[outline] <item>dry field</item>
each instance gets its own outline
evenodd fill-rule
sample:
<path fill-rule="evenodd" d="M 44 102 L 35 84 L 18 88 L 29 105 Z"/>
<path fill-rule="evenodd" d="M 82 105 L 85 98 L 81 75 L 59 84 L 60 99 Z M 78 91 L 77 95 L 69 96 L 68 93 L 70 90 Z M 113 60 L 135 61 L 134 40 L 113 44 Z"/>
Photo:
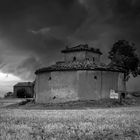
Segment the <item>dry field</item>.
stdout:
<path fill-rule="evenodd" d="M 13 109 L 0 109 L 0 140 L 140 140 L 140 106 L 136 107 L 125 107 L 115 108 L 93 109 L 69 110 L 35 110 Z"/>
<path fill-rule="evenodd" d="M 0 108 L 6 106 L 18 103 L 21 103 L 19 102 L 26 100 L 24 99 L 0 99 Z"/>

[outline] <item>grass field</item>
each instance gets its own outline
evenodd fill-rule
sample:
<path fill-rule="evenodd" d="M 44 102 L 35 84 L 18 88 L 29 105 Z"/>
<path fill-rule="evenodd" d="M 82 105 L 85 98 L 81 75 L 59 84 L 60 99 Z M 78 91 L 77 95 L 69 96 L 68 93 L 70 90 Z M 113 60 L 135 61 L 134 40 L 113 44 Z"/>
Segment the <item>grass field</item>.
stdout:
<path fill-rule="evenodd" d="M 13 109 L 0 109 L 0 140 L 57 140 L 95 140 L 140 140 L 140 106 L 136 107 L 123 107 L 115 108 L 93 109 L 69 110 L 35 110 Z"/>
<path fill-rule="evenodd" d="M 26 100 L 24 99 L 0 99 L 0 108 L 4 106 L 8 106 L 13 104 L 20 103 L 20 102 Z"/>

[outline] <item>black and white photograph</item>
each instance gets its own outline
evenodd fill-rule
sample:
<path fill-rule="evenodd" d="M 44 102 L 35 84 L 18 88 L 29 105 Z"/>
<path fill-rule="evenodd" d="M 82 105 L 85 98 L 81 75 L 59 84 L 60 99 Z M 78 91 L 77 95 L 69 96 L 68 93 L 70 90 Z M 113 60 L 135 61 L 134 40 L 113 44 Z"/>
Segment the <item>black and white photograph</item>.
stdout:
<path fill-rule="evenodd" d="M 0 140 L 140 140 L 140 0 L 0 0 Z"/>

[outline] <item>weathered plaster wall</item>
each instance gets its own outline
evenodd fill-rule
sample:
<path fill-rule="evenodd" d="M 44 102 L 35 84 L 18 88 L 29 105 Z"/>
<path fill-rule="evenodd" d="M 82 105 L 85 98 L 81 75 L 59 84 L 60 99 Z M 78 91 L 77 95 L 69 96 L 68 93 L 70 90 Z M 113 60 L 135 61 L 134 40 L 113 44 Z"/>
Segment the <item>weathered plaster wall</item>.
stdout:
<path fill-rule="evenodd" d="M 76 57 L 76 60 L 81 60 L 85 59 L 85 52 L 84 51 L 82 52 L 73 52 L 65 53 L 64 56 L 64 61 L 67 61 L 65 62 L 69 61 L 73 61 L 73 58 Z"/>
<path fill-rule="evenodd" d="M 88 59 L 93 61 L 94 58 L 94 61 L 97 65 L 100 61 L 100 55 L 96 53 L 90 52 L 87 51 L 85 57 L 88 58 Z"/>
<path fill-rule="evenodd" d="M 49 102 L 51 95 L 50 80 L 49 80 L 51 76 L 51 75 L 50 71 L 49 73 L 46 73 L 38 74 L 36 78 L 35 87 L 36 101 L 38 103 L 45 103 Z"/>
<path fill-rule="evenodd" d="M 97 71 L 78 71 L 77 73 L 79 78 L 78 85 L 78 95 L 81 100 L 93 100 L 98 99 L 100 98 L 101 84 L 101 75 L 99 70 L 99 72 Z"/>
<path fill-rule="evenodd" d="M 97 100 L 103 98 L 109 98 L 110 90 L 110 89 L 119 90 L 123 89 L 122 80 L 122 75 L 117 72 L 103 71 L 55 71 L 57 72 L 46 73 L 40 74 L 37 76 L 35 90 L 36 88 L 36 102 L 44 103 L 51 102 L 63 102 L 75 100 Z"/>
<path fill-rule="evenodd" d="M 77 94 L 78 86 L 77 77 L 76 72 L 73 71 L 69 72 L 70 71 L 63 72 L 63 71 L 61 72 L 57 71 L 59 72 L 55 72 L 40 74 L 38 75 L 36 81 L 36 102 L 42 103 L 51 102 L 65 102 L 71 100 L 77 100 L 78 98 Z"/>
<path fill-rule="evenodd" d="M 60 72 L 52 72 L 51 74 L 52 78 L 51 83 L 51 96 L 55 98 L 54 100 L 53 98 L 53 102 L 61 102 L 59 101 L 63 102 L 71 100 L 77 100 L 78 98 L 77 94 L 78 88 L 77 76 L 75 71 L 69 71 L 63 72 L 64 71 Z"/>
<path fill-rule="evenodd" d="M 86 51 L 84 52 L 77 52 L 65 53 L 64 56 L 64 61 L 73 61 L 73 60 L 75 56 L 76 60 L 81 60 L 88 59 L 92 61 L 94 60 L 94 62 L 98 64 L 100 61 L 100 55 L 96 53 Z"/>
<path fill-rule="evenodd" d="M 102 71 L 101 73 L 102 77 L 101 85 L 102 93 L 101 91 L 102 98 L 109 98 L 110 93 L 110 89 L 117 90 L 118 90 L 118 77 L 119 73 L 117 72 Z"/>
<path fill-rule="evenodd" d="M 126 88 L 126 87 L 125 83 L 123 79 L 124 79 L 124 74 L 123 73 L 119 73 L 118 80 L 118 90 L 120 90 L 124 91 Z"/>
<path fill-rule="evenodd" d="M 118 81 L 119 72 L 102 71 L 80 71 L 78 72 L 79 82 L 78 95 L 80 99 L 85 100 L 97 100 L 103 98 L 109 98 L 110 93 L 110 89 L 118 90 L 123 87 L 120 82 L 122 82 L 120 78 L 120 81 Z M 120 87 L 121 84 L 122 87 Z M 118 87 L 119 86 L 119 89 Z"/>

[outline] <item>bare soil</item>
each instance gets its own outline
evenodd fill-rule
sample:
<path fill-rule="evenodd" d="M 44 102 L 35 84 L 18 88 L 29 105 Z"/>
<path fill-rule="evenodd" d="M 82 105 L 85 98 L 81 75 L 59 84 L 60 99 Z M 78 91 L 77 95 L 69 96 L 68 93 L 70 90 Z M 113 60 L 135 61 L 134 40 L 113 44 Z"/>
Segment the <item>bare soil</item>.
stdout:
<path fill-rule="evenodd" d="M 92 100 L 80 101 L 73 101 L 61 103 L 49 103 L 43 104 L 35 103 L 32 98 L 31 100 L 29 99 L 15 100 L 9 100 L 9 104 L 7 99 L 7 101 L 3 101 L 7 105 L 1 106 L 9 109 L 17 109 L 15 108 L 22 109 L 47 109 L 51 110 L 58 109 L 78 109 L 95 108 L 104 108 L 121 107 L 125 107 L 136 106 L 140 106 L 140 97 L 134 97 L 133 95 L 133 97 L 122 100 L 122 102 L 118 101 L 120 100 L 108 99 L 103 99 L 98 101 Z"/>

